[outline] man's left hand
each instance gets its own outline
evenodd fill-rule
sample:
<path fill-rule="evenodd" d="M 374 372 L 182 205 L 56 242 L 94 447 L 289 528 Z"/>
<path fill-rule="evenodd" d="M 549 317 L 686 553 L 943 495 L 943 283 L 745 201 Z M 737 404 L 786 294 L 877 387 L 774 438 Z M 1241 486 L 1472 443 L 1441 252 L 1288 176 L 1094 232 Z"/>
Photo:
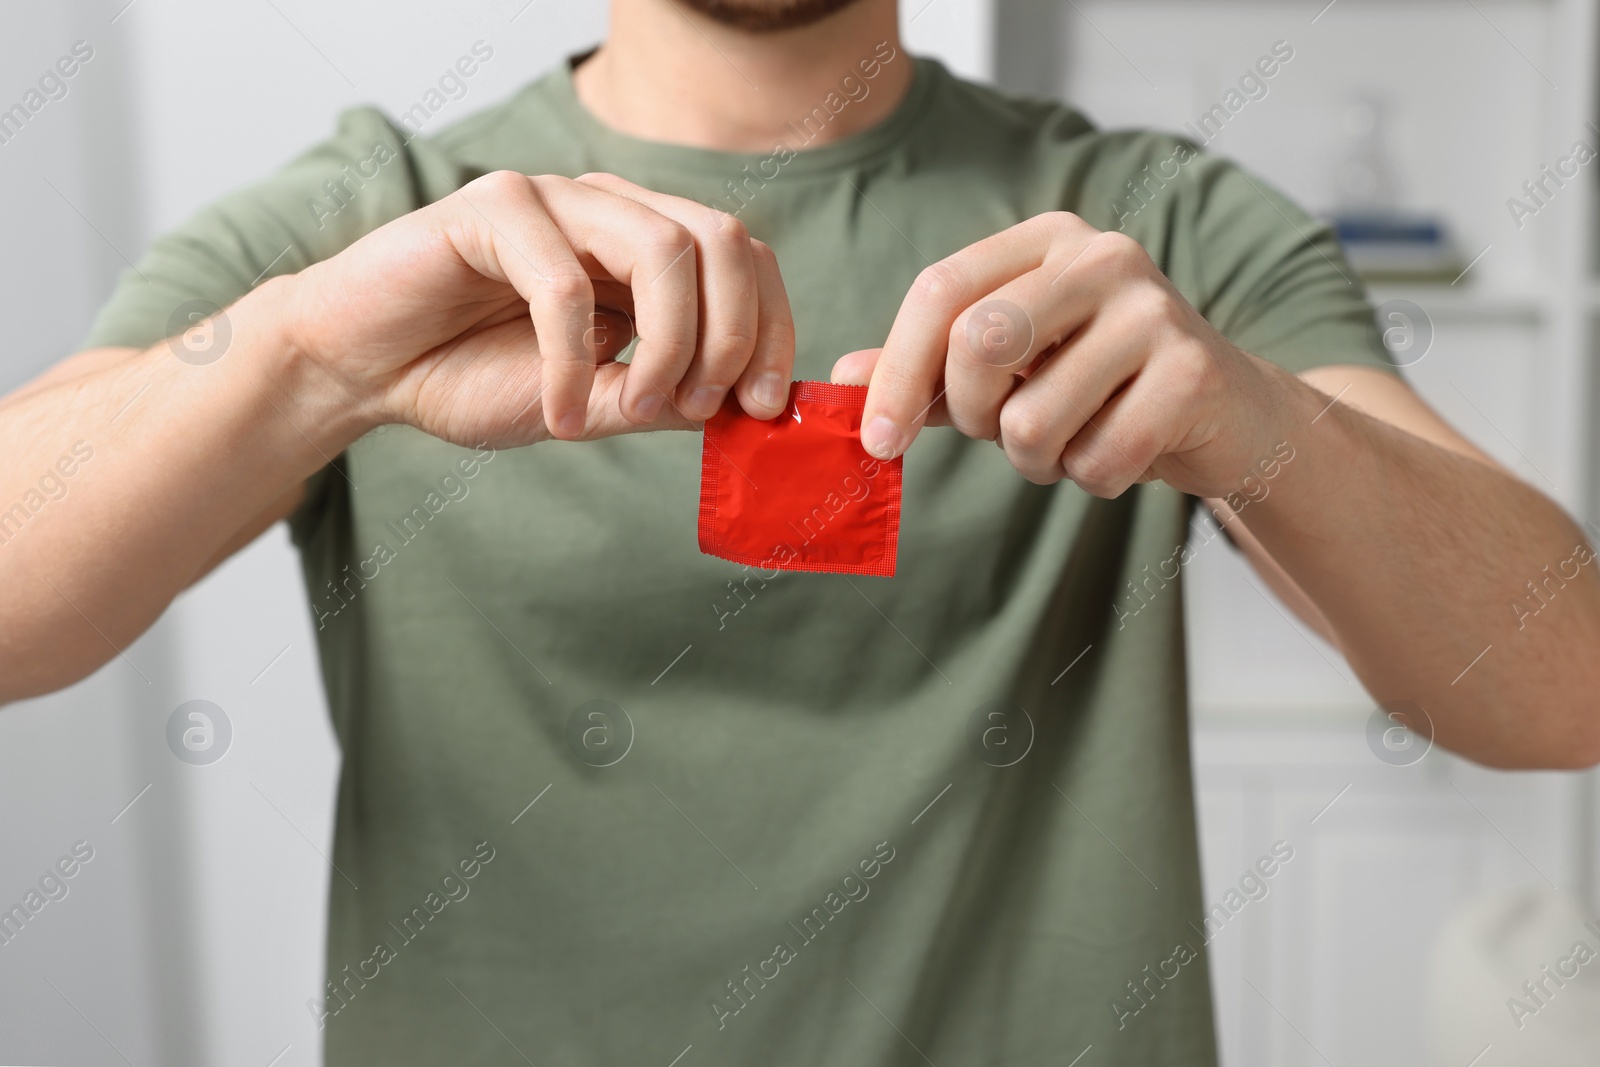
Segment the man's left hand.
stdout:
<path fill-rule="evenodd" d="M 1234 347 L 1182 297 L 1138 243 L 1120 232 L 1101 232 L 1071 213 L 1053 212 L 1022 222 L 928 267 L 919 275 L 898 312 L 884 348 L 852 352 L 835 363 L 833 381 L 870 384 L 863 418 L 862 443 L 872 455 L 889 459 L 904 452 L 923 425 L 950 425 L 974 439 L 996 440 L 1018 472 L 1037 484 L 1052 484 L 1067 477 L 1095 496 L 1115 497 L 1137 482 L 1159 479 L 1195 496 L 1224 497 L 1282 438 L 1275 423 L 1282 393 L 1299 385 L 1290 375 Z"/>

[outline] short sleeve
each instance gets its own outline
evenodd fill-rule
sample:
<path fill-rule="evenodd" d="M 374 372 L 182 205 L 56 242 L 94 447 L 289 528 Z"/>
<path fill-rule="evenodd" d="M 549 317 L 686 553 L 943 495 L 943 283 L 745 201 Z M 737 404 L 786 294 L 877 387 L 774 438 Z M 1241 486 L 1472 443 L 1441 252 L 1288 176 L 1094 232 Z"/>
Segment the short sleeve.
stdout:
<path fill-rule="evenodd" d="M 376 110 L 360 107 L 342 113 L 334 135 L 301 155 L 272 177 L 223 197 L 152 243 L 134 270 L 125 271 L 93 324 L 83 347 L 147 347 L 181 331 L 197 300 L 208 308 L 226 308 L 268 277 L 295 273 L 343 250 L 369 232 L 427 203 L 426 189 L 450 187 L 449 162 L 421 144 L 411 146 L 406 135 Z M 288 522 L 293 538 L 302 546 L 325 517 L 345 482 L 338 468 L 342 455 L 307 479 L 305 498 Z"/>
<path fill-rule="evenodd" d="M 1310 216 L 1264 182 L 1227 161 L 1202 155 L 1192 159 L 1191 214 L 1199 310 L 1239 348 L 1297 373 L 1321 365 L 1354 364 L 1395 372 L 1393 361 L 1383 345 L 1373 309 L 1356 274 L 1345 261 L 1332 227 Z"/>
<path fill-rule="evenodd" d="M 180 331 L 171 322 L 185 305 L 198 301 L 226 308 L 267 277 L 294 273 L 333 255 L 375 228 L 422 205 L 420 159 L 407 147 L 406 136 L 373 108 L 358 108 L 342 113 L 335 135 L 306 152 L 268 179 L 225 196 L 153 242 L 134 270 L 124 271 L 92 326 L 83 347 L 122 346 L 144 348 Z"/>

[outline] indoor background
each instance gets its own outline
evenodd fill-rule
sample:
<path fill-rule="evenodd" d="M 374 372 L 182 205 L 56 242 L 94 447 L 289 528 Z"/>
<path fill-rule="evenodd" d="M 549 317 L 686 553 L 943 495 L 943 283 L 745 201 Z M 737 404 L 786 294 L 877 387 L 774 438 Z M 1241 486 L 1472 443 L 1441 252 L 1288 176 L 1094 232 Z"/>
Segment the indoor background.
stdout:
<path fill-rule="evenodd" d="M 1317 214 L 1344 221 L 1396 356 L 1423 394 L 1476 442 L 1587 522 L 1597 518 L 1591 383 L 1600 300 L 1594 253 L 1597 29 L 1594 0 L 1076 0 L 903 0 L 908 43 L 967 76 L 1071 100 L 1102 127 L 1151 126 L 1181 132 L 1242 163 Z M 1283 612 L 1219 537 L 1185 569 L 1206 900 L 1225 903 L 1258 858 L 1282 841 L 1294 856 L 1216 931 L 1209 948 L 1224 1061 L 1231 1066 L 1591 1063 L 1600 1019 L 1600 961 L 1589 965 L 1517 1021 L 1506 1001 L 1583 941 L 1600 948 L 1596 776 L 1482 770 L 1393 731 L 1336 654 Z M 336 752 L 325 715 L 299 569 L 281 526 L 183 596 L 149 634 L 72 690 L 0 710 L 0 910 L 12 906 L 63 856 L 92 850 L 61 897 L 0 946 L 0 1062 L 301 1067 L 320 1062 L 309 998 L 318 995 Z M 329 4 L 323 0 L 81 0 L 4 8 L 0 45 L 0 111 L 19 101 L 67 54 L 78 68 L 22 126 L 0 131 L 0 313 L 11 340 L 0 355 L 0 389 L 10 389 L 74 349 L 115 280 L 152 238 L 226 191 L 263 176 L 330 131 L 340 108 L 369 101 L 398 116 L 479 40 L 494 54 L 429 123 L 432 131 L 482 108 L 604 34 L 603 0 L 396 0 Z M 178 704 L 199 698 L 222 708 L 232 732 L 224 758 L 201 766 L 174 758 L 166 723 Z M 1271 77 L 1243 81 L 1262 56 L 1287 52 Z"/>

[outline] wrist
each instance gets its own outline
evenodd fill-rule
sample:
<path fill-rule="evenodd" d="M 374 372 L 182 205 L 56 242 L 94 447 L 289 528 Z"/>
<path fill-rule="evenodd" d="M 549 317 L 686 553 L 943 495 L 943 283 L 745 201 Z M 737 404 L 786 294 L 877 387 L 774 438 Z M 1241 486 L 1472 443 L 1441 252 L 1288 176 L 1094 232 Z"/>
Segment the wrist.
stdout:
<path fill-rule="evenodd" d="M 344 374 L 318 350 L 305 330 L 300 310 L 304 282 L 299 275 L 283 275 L 263 282 L 227 311 L 235 330 L 269 339 L 258 386 L 312 442 L 332 455 L 385 421 L 372 390 L 363 388 Z"/>
<path fill-rule="evenodd" d="M 1251 468 L 1241 491 L 1252 508 L 1250 526 L 1279 525 L 1298 529 L 1300 516 L 1316 510 L 1327 496 L 1360 469 L 1362 428 L 1351 420 L 1362 418 L 1332 397 L 1283 368 L 1258 360 L 1266 369 L 1270 384 L 1264 415 L 1262 454 L 1272 458 Z"/>
<path fill-rule="evenodd" d="M 1275 442 L 1286 441 L 1297 447 L 1306 447 L 1309 438 L 1331 414 L 1332 397 L 1327 396 L 1292 372 L 1274 363 L 1252 356 L 1253 360 L 1264 369 L 1270 383 L 1267 407 L 1267 434 Z"/>

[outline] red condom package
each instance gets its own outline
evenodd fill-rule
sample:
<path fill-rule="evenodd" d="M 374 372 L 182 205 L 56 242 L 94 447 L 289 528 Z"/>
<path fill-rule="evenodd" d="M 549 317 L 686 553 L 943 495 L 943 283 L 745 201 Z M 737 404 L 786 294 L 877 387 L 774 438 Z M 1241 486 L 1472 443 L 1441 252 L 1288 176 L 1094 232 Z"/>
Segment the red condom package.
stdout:
<path fill-rule="evenodd" d="M 705 425 L 699 517 L 699 544 L 703 553 L 764 569 L 892 576 L 896 569 L 903 460 L 881 461 L 868 454 L 858 440 L 867 387 L 805 381 L 792 384 L 786 409 L 776 418 L 766 422 L 746 415 L 733 395 Z"/>

